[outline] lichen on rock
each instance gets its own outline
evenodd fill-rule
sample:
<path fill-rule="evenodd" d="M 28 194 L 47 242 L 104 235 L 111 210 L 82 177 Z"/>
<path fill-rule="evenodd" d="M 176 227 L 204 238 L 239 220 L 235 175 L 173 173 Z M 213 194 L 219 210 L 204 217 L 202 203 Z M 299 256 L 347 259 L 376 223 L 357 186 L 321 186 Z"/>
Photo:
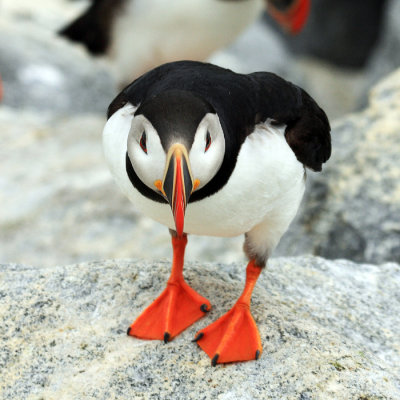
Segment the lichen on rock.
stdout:
<path fill-rule="evenodd" d="M 189 263 L 185 269 L 185 277 L 193 287 L 211 300 L 213 308 L 206 316 L 168 344 L 158 341 L 139 340 L 126 335 L 126 329 L 139 312 L 155 298 L 164 286 L 169 273 L 170 263 L 165 261 L 147 262 L 135 260 L 94 262 L 60 267 L 40 268 L 9 264 L 0 266 L 0 336 L 2 344 L 0 351 L 0 397 L 5 400 L 18 398 L 45 399 L 175 398 L 180 399 L 337 399 L 373 398 L 396 399 L 400 397 L 400 357 L 398 343 L 399 298 L 392 295 L 400 290 L 400 267 L 394 263 L 380 266 L 359 265 L 346 261 L 332 261 L 311 257 L 274 259 L 262 274 L 253 296 L 252 309 L 263 342 L 263 353 L 258 361 L 211 367 L 209 358 L 192 340 L 196 331 L 214 320 L 232 306 L 243 287 L 245 266 L 240 264 L 224 265 Z"/>

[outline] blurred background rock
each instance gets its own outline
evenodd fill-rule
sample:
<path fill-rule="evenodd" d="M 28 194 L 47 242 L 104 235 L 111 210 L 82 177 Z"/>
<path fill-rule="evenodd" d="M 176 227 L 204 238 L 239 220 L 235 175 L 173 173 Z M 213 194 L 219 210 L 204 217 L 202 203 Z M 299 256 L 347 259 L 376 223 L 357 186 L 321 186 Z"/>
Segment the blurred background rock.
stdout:
<path fill-rule="evenodd" d="M 170 256 L 169 235 L 165 228 L 136 214 L 131 204 L 122 196 L 113 182 L 102 157 L 101 138 L 106 108 L 118 90 L 118 79 L 109 60 L 92 57 L 83 46 L 65 40 L 56 33 L 85 9 L 89 2 L 81 0 L 41 0 L 40 4 L 26 0 L 0 0 L 0 71 L 4 92 L 0 110 L 0 205 L 0 261 L 40 265 L 64 264 L 103 258 L 130 257 L 158 258 Z M 360 0 L 348 1 L 312 0 L 311 14 L 305 29 L 295 38 L 282 33 L 271 18 L 263 12 L 238 38 L 232 38 L 232 44 L 210 55 L 210 61 L 238 72 L 273 71 L 305 88 L 325 110 L 333 123 L 334 154 L 324 173 L 318 177 L 310 174 L 308 195 L 303 204 L 303 210 L 275 254 L 295 255 L 310 252 L 331 258 L 346 257 L 358 261 L 400 261 L 399 178 L 398 160 L 400 120 L 400 75 L 396 73 L 377 86 L 368 105 L 368 92 L 381 79 L 400 66 L 400 3 L 395 0 Z M 188 244 L 187 259 L 229 262 L 242 260 L 242 237 L 229 239 L 194 237 Z M 365 108 L 363 112 L 342 117 Z"/>

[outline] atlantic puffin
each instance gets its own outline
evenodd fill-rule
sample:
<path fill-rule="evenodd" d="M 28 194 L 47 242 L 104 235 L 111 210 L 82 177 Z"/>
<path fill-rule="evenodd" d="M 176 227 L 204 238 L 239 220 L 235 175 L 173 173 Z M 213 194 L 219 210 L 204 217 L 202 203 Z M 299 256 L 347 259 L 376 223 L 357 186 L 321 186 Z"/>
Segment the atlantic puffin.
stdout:
<path fill-rule="evenodd" d="M 108 109 L 108 119 L 103 130 L 103 147 L 106 160 L 117 183 L 138 211 L 168 227 L 171 234 L 173 251 L 172 270 L 164 292 L 129 326 L 128 335 L 146 339 L 158 339 L 168 342 L 210 310 L 210 302 L 191 288 L 183 278 L 184 253 L 188 234 L 230 237 L 245 234 L 244 251 L 248 259 L 244 290 L 231 310 L 207 327 L 196 334 L 195 340 L 212 360 L 212 364 L 258 359 L 262 350 L 260 337 L 250 310 L 250 300 L 254 286 L 269 257 L 296 214 L 305 189 L 306 167 L 318 172 L 331 155 L 330 127 L 326 114 L 304 90 L 272 73 L 258 72 L 245 75 L 207 63 L 191 61 L 179 61 L 162 65 L 141 76 L 123 90 L 111 103 Z"/>
<path fill-rule="evenodd" d="M 181 59 L 191 59 L 203 61 L 213 52 L 229 44 L 251 23 L 258 17 L 266 5 L 268 11 L 287 32 L 296 33 L 301 29 L 307 18 L 311 0 L 175 0 L 171 1 L 161 0 L 92 0 L 91 4 L 83 14 L 60 30 L 60 34 L 69 39 L 83 44 L 93 55 L 105 55 L 110 61 L 117 79 L 122 84 L 126 84 L 136 77 L 160 64 Z"/>

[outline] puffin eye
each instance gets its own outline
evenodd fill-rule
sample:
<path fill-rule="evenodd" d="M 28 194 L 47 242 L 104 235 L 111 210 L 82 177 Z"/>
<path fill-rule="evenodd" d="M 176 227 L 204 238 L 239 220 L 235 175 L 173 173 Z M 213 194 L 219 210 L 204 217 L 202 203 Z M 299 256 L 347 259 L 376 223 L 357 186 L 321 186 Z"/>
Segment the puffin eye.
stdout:
<path fill-rule="evenodd" d="M 147 133 L 143 132 L 142 136 L 141 136 L 139 144 L 143 151 L 147 154 L 146 136 L 146 134 Z"/>
<path fill-rule="evenodd" d="M 211 144 L 211 136 L 209 132 L 210 131 L 207 131 L 206 138 L 205 153 L 208 150 Z"/>

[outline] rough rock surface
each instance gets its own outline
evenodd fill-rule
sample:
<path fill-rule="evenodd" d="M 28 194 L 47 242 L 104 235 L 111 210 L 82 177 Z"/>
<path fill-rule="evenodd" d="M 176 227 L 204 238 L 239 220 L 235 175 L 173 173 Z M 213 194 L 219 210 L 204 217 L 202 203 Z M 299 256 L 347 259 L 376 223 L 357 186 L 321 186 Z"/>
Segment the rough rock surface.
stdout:
<path fill-rule="evenodd" d="M 336 122 L 333 131 L 333 155 L 327 165 L 323 174 L 316 176 L 309 188 L 307 197 L 303 202 L 304 209 L 297 224 L 292 227 L 293 236 L 289 234 L 281 243 L 281 251 L 289 251 L 291 255 L 297 252 L 290 248 L 297 238 L 301 243 L 301 252 L 307 251 L 330 258 L 344 258 L 375 263 L 386 261 L 400 261 L 400 166 L 399 159 L 400 137 L 400 69 L 375 87 L 371 94 L 369 107 L 362 113 L 350 115 Z"/>
<path fill-rule="evenodd" d="M 400 340 L 398 335 L 400 298 L 400 266 L 393 263 L 378 266 L 356 264 L 346 261 L 331 261 L 310 257 L 272 260 L 268 269 L 264 271 L 255 290 L 252 306 L 265 349 L 259 361 L 211 367 L 209 358 L 191 340 L 198 329 L 207 325 L 231 307 L 243 287 L 244 265 L 218 265 L 188 264 L 185 270 L 186 277 L 193 287 L 211 300 L 214 308 L 208 315 L 167 345 L 159 341 L 145 341 L 127 337 L 125 332 L 131 321 L 163 288 L 169 273 L 170 262 L 106 261 L 60 267 L 42 268 L 14 265 L 0 265 L 0 336 L 2 344 L 0 348 L 0 397 L 5 400 L 18 398 L 45 399 L 175 398 L 180 399 L 396 399 L 400 398 Z"/>
<path fill-rule="evenodd" d="M 19 109 L 24 107 L 40 111 L 63 113 L 78 113 L 91 111 L 104 112 L 110 101 L 117 92 L 116 86 L 107 67 L 100 61 L 91 57 L 82 49 L 67 42 L 58 37 L 56 33 L 26 22 L 18 24 L 8 22 L 0 18 L 0 72 L 2 77 L 4 94 L 2 104 L 14 107 Z"/>

